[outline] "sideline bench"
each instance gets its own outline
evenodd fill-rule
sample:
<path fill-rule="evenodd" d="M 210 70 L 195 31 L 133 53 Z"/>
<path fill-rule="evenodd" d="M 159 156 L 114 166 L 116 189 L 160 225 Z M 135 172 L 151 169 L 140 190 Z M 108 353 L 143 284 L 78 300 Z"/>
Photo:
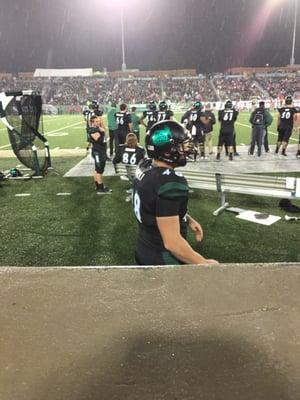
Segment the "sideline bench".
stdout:
<path fill-rule="evenodd" d="M 226 199 L 226 193 L 235 193 L 251 195 L 290 199 L 300 199 L 300 178 L 271 176 L 248 174 L 239 174 L 215 173 L 189 170 L 177 168 L 176 170 L 181 172 L 187 180 L 189 187 L 195 189 L 200 189 L 218 191 L 221 195 L 221 206 L 212 214 L 218 215 L 230 206 Z M 115 170 L 116 174 L 127 179 L 132 182 L 135 176 L 136 166 L 130 166 L 122 164 L 115 164 Z"/>

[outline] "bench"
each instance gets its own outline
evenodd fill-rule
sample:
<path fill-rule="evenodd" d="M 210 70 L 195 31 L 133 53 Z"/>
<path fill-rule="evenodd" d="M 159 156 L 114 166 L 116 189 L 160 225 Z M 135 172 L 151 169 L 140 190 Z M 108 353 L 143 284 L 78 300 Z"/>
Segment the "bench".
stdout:
<path fill-rule="evenodd" d="M 175 169 L 181 172 L 187 180 L 189 187 L 193 189 L 200 189 L 218 191 L 221 195 L 221 206 L 212 214 L 218 215 L 230 206 L 226 199 L 226 193 L 235 193 L 251 195 L 290 199 L 300 199 L 300 178 L 271 176 L 248 174 L 234 174 L 193 171 L 182 168 Z M 115 164 L 115 173 L 120 176 L 124 176 L 132 183 L 135 175 L 136 166 L 129 166 L 122 164 Z"/>

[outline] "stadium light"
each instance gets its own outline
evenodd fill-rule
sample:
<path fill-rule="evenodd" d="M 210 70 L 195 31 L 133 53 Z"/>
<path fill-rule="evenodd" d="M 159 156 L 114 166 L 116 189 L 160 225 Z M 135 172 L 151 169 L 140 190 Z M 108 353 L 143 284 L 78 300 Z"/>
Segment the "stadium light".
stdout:
<path fill-rule="evenodd" d="M 298 0 L 294 0 L 295 2 L 294 20 L 293 38 L 292 47 L 292 53 L 290 61 L 290 65 L 293 66 L 295 65 L 295 54 L 296 36 L 297 23 L 298 5 Z"/>
<path fill-rule="evenodd" d="M 124 26 L 124 9 L 123 4 L 120 4 L 121 14 L 121 32 L 122 50 L 122 70 L 123 72 L 126 71 L 125 53 L 125 43 Z"/>

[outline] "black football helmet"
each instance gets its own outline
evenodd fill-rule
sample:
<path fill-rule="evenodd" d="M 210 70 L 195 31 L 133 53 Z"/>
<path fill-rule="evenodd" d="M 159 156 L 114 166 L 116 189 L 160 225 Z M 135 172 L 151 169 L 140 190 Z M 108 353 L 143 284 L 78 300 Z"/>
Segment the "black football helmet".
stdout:
<path fill-rule="evenodd" d="M 161 111 L 165 111 L 169 108 L 168 107 L 167 103 L 163 100 L 159 103 L 159 110 Z"/>
<path fill-rule="evenodd" d="M 287 105 L 291 105 L 293 103 L 293 99 L 291 95 L 287 95 L 285 98 L 285 104 Z"/>
<path fill-rule="evenodd" d="M 197 101 L 193 103 L 193 108 L 196 110 L 201 110 L 203 107 L 203 105 L 201 101 Z"/>
<path fill-rule="evenodd" d="M 151 102 L 150 100 L 149 107 L 149 108 L 151 111 L 155 111 L 156 109 L 156 104 L 154 100 L 152 100 Z"/>
<path fill-rule="evenodd" d="M 192 142 L 181 125 L 174 121 L 161 121 L 152 126 L 149 133 L 149 139 L 147 148 L 151 153 L 153 158 L 167 163 L 174 167 L 182 166 L 186 166 L 186 157 L 191 153 L 192 147 Z"/>
<path fill-rule="evenodd" d="M 233 104 L 231 100 L 227 100 L 225 103 L 225 109 L 232 109 L 233 108 Z"/>
<path fill-rule="evenodd" d="M 99 104 L 97 100 L 93 100 L 91 103 L 91 108 L 94 110 L 99 108 Z"/>

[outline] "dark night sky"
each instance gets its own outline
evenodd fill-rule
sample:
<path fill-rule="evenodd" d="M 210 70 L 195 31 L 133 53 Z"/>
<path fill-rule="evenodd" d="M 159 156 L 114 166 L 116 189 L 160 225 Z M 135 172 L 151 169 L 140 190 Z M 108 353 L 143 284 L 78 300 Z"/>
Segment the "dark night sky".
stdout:
<path fill-rule="evenodd" d="M 293 0 L 281 0 L 268 20 L 265 29 L 261 31 L 257 28 L 257 15 L 262 16 L 262 10 L 267 2 L 275 4 L 277 0 L 124 0 L 125 10 L 126 68 L 138 68 L 142 70 L 186 68 L 197 68 L 199 72 L 212 72 L 221 71 L 232 66 L 263 66 L 267 63 L 273 66 L 281 66 L 290 63 L 293 21 Z M 36 67 L 61 68 L 89 67 L 112 70 L 121 69 L 120 12 L 113 4 L 114 0 L 0 0 L 0 72 L 33 71 Z M 300 62 L 300 18 L 299 16 L 296 55 L 296 61 Z M 254 25 L 253 40 L 249 33 Z"/>

